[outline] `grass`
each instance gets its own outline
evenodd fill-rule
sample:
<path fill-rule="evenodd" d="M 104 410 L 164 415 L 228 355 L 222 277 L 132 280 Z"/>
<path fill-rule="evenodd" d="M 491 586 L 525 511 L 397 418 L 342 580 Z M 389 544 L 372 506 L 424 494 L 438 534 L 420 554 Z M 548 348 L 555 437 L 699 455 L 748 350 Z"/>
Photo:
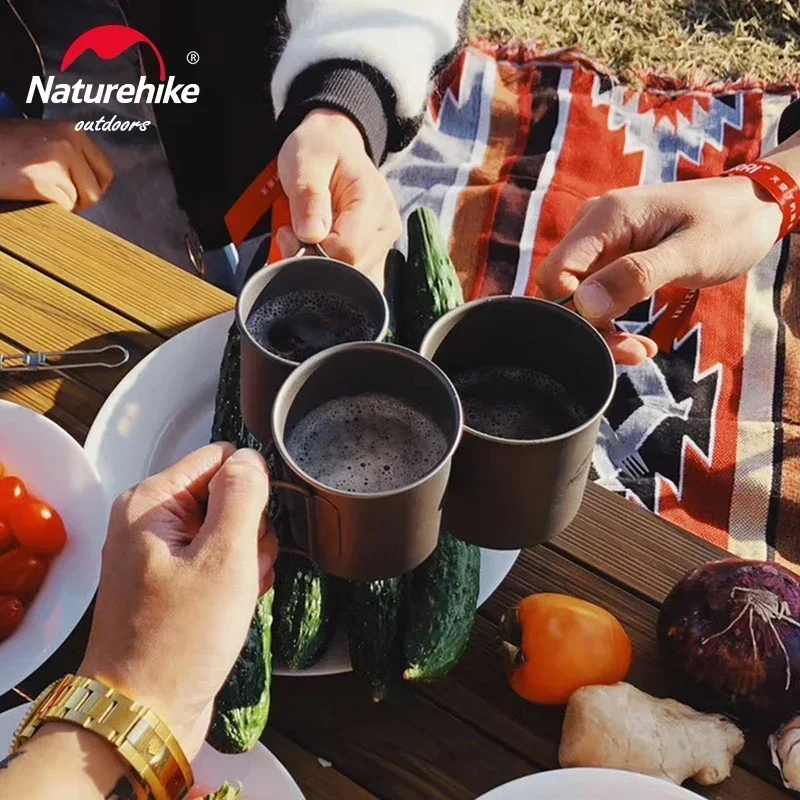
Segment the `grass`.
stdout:
<path fill-rule="evenodd" d="M 800 82 L 800 4 L 795 0 L 473 0 L 471 34 L 501 43 L 516 37 L 541 41 L 545 48 L 559 48 L 580 44 L 584 53 L 631 83 L 640 84 L 644 75 L 655 69 L 692 84 L 714 81 L 759 79 L 768 83 Z"/>

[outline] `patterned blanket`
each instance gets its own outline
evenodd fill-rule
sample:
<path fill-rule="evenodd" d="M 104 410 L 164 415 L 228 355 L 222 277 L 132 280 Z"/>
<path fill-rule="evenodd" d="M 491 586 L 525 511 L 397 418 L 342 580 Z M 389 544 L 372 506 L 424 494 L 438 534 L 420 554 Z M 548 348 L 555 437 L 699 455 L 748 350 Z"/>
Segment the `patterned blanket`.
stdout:
<path fill-rule="evenodd" d="M 492 53 L 472 48 L 444 75 L 417 142 L 390 165 L 389 174 L 403 213 L 423 204 L 437 211 L 468 298 L 497 294 L 536 294 L 532 278 L 536 267 L 567 230 L 581 202 L 614 188 L 714 175 L 738 163 L 753 159 L 776 144 L 778 120 L 793 96 L 755 88 L 719 87 L 711 91 L 634 91 L 618 84 L 583 58 L 569 53 L 550 59 L 509 48 Z M 600 437 L 593 460 L 593 477 L 600 485 L 738 555 L 800 563 L 800 235 L 796 234 L 779 245 L 746 277 L 702 292 L 688 333 L 667 353 L 638 368 L 619 368 L 619 387 L 607 417 L 620 439 L 639 450 L 652 473 L 647 479 L 629 480 L 612 465 L 608 442 Z M 649 332 L 670 298 L 666 291 L 633 309 L 618 325 L 631 332 Z"/>

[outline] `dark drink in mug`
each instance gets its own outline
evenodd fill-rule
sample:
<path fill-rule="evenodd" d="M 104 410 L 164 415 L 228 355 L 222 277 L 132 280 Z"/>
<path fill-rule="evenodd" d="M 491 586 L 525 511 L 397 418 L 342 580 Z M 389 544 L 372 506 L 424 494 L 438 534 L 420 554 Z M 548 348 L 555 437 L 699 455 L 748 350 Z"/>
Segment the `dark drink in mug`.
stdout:
<path fill-rule="evenodd" d="M 539 440 L 562 434 L 586 421 L 586 414 L 581 405 L 567 390 L 562 382 L 537 370 L 525 366 L 504 365 L 476 367 L 460 371 L 451 377 L 462 403 L 465 424 L 469 427 L 495 437 L 514 440 Z"/>
<path fill-rule="evenodd" d="M 380 331 L 365 309 L 342 295 L 317 289 L 293 290 L 267 299 L 252 310 L 247 320 L 247 328 L 258 343 L 271 352 L 287 360 L 300 363 L 321 351 L 336 345 L 350 342 L 374 340 Z"/>
<path fill-rule="evenodd" d="M 270 421 L 273 402 L 283 383 L 297 366 L 325 350 L 344 343 L 382 340 L 389 328 L 389 310 L 384 295 L 366 276 L 347 264 L 321 256 L 297 256 L 260 269 L 247 280 L 240 293 L 236 307 L 236 323 L 241 336 L 241 406 L 243 421 L 249 432 L 267 447 L 272 437 Z"/>
<path fill-rule="evenodd" d="M 315 408 L 299 421 L 287 438 L 286 447 L 296 464 L 316 481 L 338 491 L 361 493 L 376 493 L 390 491 L 414 484 L 437 466 L 447 453 L 449 440 L 429 415 L 403 399 L 376 393 L 365 393 L 332 399 Z"/>

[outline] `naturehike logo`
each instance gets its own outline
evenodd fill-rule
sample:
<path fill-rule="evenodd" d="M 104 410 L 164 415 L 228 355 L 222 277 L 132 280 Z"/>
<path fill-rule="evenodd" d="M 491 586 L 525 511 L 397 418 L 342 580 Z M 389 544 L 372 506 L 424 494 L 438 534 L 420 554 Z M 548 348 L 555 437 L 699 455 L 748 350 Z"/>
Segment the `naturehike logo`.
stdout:
<path fill-rule="evenodd" d="M 56 83 L 54 77 L 50 76 L 45 83 L 41 76 L 33 76 L 26 102 L 31 103 L 38 92 L 41 103 L 88 103 L 109 103 L 113 97 L 120 104 L 139 103 L 195 103 L 199 95 L 199 85 L 175 83 L 174 75 L 167 77 L 164 61 L 157 47 L 148 37 L 132 28 L 121 25 L 105 25 L 91 29 L 77 38 L 66 51 L 61 64 L 61 71 L 65 72 L 84 53 L 91 51 L 104 60 L 112 60 L 137 44 L 145 44 L 151 48 L 159 63 L 159 85 L 148 83 L 145 76 L 141 76 L 137 84 L 89 84 L 80 79 L 74 83 Z M 75 129 L 96 130 L 111 130 L 148 127 L 150 122 L 113 123 L 121 127 L 99 127 L 102 119 L 96 123 L 78 123 Z"/>
<path fill-rule="evenodd" d="M 60 68 L 62 72 L 66 71 L 77 58 L 89 50 L 93 51 L 100 57 L 106 60 L 110 60 L 119 56 L 128 49 L 138 43 L 146 43 L 151 47 L 158 60 L 159 66 L 159 80 L 164 81 L 166 77 L 166 71 L 163 59 L 158 49 L 150 39 L 134 29 L 120 25 L 107 25 L 94 28 L 86 32 L 77 38 L 68 49 L 64 56 Z"/>

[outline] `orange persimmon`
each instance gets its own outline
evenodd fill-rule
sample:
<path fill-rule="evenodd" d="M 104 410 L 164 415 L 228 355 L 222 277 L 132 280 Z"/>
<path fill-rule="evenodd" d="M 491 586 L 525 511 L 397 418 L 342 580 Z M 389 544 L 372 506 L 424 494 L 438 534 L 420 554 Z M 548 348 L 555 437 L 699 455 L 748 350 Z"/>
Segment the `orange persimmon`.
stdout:
<path fill-rule="evenodd" d="M 521 697 L 535 703 L 549 705 L 563 705 L 578 688 L 588 685 L 611 684 L 624 680 L 629 670 L 632 656 L 631 642 L 621 624 L 612 614 L 593 604 L 571 596 L 552 593 L 544 593 L 528 596 L 503 616 L 500 626 L 501 641 L 509 662 L 511 687 Z"/>

